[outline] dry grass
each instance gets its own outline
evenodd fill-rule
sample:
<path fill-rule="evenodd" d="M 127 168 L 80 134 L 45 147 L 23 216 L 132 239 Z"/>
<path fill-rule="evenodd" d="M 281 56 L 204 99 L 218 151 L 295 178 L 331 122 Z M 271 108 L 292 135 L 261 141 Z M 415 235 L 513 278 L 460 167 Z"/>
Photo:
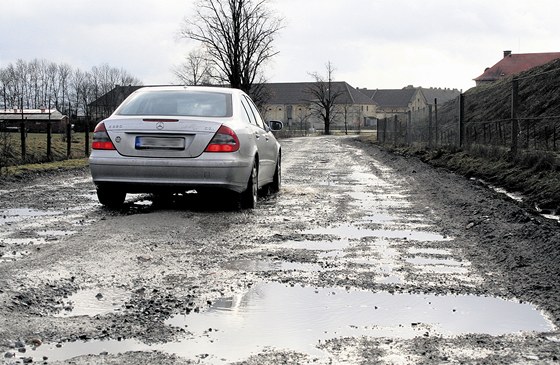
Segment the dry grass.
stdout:
<path fill-rule="evenodd" d="M 26 140 L 26 154 L 25 159 L 22 159 L 21 139 L 19 133 L 2 133 L 0 136 L 2 147 L 0 153 L 0 175 L 4 175 L 4 177 L 17 176 L 25 176 L 31 174 L 41 173 L 51 170 L 62 170 L 80 168 L 87 166 L 87 160 L 85 150 L 85 133 L 74 133 L 72 137 L 71 149 L 71 153 L 69 157 L 67 155 L 67 144 L 65 136 L 60 134 L 53 134 L 51 140 L 51 146 L 52 160 L 47 159 L 47 135 L 43 133 L 28 133 Z"/>
<path fill-rule="evenodd" d="M 6 156 L 4 166 L 13 166 L 23 164 L 49 162 L 47 158 L 47 135 L 44 133 L 28 133 L 26 140 L 26 153 L 25 160 L 22 159 L 21 140 L 19 133 L 10 133 L 2 135 L 9 140 L 7 141 L 10 147 Z M 59 134 L 53 134 L 51 139 L 52 153 L 52 161 L 68 160 L 67 151 L 67 144 L 65 135 Z M 71 144 L 71 152 L 70 159 L 81 158 L 85 157 L 85 133 L 73 133 Z"/>
<path fill-rule="evenodd" d="M 493 148 L 478 148 L 467 150 L 441 148 L 429 150 L 425 148 L 409 147 L 397 148 L 383 147 L 399 154 L 418 157 L 423 161 L 432 165 L 445 168 L 468 177 L 481 179 L 511 191 L 520 193 L 525 196 L 526 202 L 531 205 L 537 205 L 542 208 L 560 212 L 560 161 L 557 155 L 544 151 L 531 151 L 522 153 L 517 157 L 512 159 L 506 150 L 501 150 Z"/>

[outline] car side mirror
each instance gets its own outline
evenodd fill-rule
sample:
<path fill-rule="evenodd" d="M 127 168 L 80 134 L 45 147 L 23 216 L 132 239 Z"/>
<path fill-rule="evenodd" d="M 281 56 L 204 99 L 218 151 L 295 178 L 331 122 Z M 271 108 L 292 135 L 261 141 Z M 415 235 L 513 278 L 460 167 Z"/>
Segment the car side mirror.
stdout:
<path fill-rule="evenodd" d="M 271 130 L 274 131 L 278 131 L 282 129 L 283 127 L 283 123 L 280 121 L 268 121 L 268 125 Z"/>

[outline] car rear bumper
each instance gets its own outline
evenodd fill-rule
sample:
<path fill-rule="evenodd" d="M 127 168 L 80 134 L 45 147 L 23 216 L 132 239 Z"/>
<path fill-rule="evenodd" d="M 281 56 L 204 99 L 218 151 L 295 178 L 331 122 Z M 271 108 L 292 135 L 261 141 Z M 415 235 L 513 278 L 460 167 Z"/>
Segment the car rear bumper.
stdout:
<path fill-rule="evenodd" d="M 89 160 L 89 165 L 94 183 L 98 186 L 105 185 L 121 189 L 127 192 L 153 192 L 165 190 L 174 191 L 182 191 L 194 189 L 215 188 L 226 189 L 241 192 L 245 190 L 252 166 L 252 160 L 235 158 L 228 160 L 219 155 L 220 160 L 212 158 L 174 159 L 157 159 L 98 156 L 92 155 Z"/>

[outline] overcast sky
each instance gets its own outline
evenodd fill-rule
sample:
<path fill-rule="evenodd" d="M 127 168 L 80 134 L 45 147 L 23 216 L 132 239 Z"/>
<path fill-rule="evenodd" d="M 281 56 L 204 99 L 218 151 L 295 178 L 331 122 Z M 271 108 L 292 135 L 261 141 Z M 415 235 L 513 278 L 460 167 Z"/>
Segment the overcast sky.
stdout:
<path fill-rule="evenodd" d="M 466 90 L 474 85 L 473 79 L 501 59 L 504 50 L 511 50 L 515 53 L 560 52 L 560 1 L 556 0 L 331 0 L 270 0 L 270 7 L 285 20 L 285 27 L 277 36 L 275 47 L 280 52 L 267 67 L 267 79 L 272 82 L 288 82 L 311 81 L 310 72 L 324 73 L 326 62 L 331 61 L 335 68 L 334 78 L 360 88 L 401 88 L 408 85 L 428 87 L 445 87 Z M 21 59 L 28 61 L 38 58 L 60 63 L 64 62 L 84 70 L 104 63 L 126 70 L 147 84 L 167 84 L 175 81 L 171 71 L 197 43 L 177 38 L 184 17 L 193 15 L 195 0 L 2 0 L 0 11 L 0 68 Z"/>

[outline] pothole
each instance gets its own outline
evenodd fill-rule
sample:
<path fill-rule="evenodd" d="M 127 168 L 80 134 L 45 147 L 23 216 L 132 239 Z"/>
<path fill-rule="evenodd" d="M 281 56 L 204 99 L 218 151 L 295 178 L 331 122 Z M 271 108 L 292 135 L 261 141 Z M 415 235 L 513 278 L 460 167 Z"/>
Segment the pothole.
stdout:
<path fill-rule="evenodd" d="M 130 294 L 126 290 L 115 288 L 105 288 L 101 289 L 88 289 L 80 290 L 63 300 L 62 311 L 54 316 L 61 317 L 88 316 L 104 315 L 110 313 L 119 312 L 126 301 L 130 299 Z"/>
<path fill-rule="evenodd" d="M 357 226 L 353 224 L 342 224 L 344 225 L 322 228 L 318 228 L 302 232 L 305 234 L 316 234 L 333 235 L 341 238 L 352 239 L 350 238 L 358 239 L 372 237 L 377 238 L 400 239 L 423 242 L 428 241 L 448 241 L 453 239 L 434 232 L 409 229 L 404 229 L 400 230 L 394 229 L 373 229 Z"/>
<path fill-rule="evenodd" d="M 317 345 L 324 340 L 349 336 L 358 337 L 362 336 L 405 339 L 421 336 L 475 334 L 499 335 L 524 331 L 550 332 L 555 328 L 548 319 L 531 305 L 497 298 L 468 295 L 446 295 L 412 294 L 347 290 L 335 288 L 290 287 L 277 283 L 258 283 L 242 294 L 217 300 L 206 312 L 174 316 L 166 321 L 167 325 L 183 328 L 191 335 L 180 341 L 161 344 L 147 345 L 133 339 L 122 341 L 98 341 L 66 343 L 59 347 L 47 344 L 25 354 L 34 358 L 46 356 L 51 360 L 65 360 L 75 356 L 105 352 L 148 351 L 158 350 L 193 360 L 203 353 L 206 363 L 219 363 L 239 361 L 266 348 L 286 349 L 303 352 L 318 358 L 326 357 L 326 353 L 318 349 Z"/>

